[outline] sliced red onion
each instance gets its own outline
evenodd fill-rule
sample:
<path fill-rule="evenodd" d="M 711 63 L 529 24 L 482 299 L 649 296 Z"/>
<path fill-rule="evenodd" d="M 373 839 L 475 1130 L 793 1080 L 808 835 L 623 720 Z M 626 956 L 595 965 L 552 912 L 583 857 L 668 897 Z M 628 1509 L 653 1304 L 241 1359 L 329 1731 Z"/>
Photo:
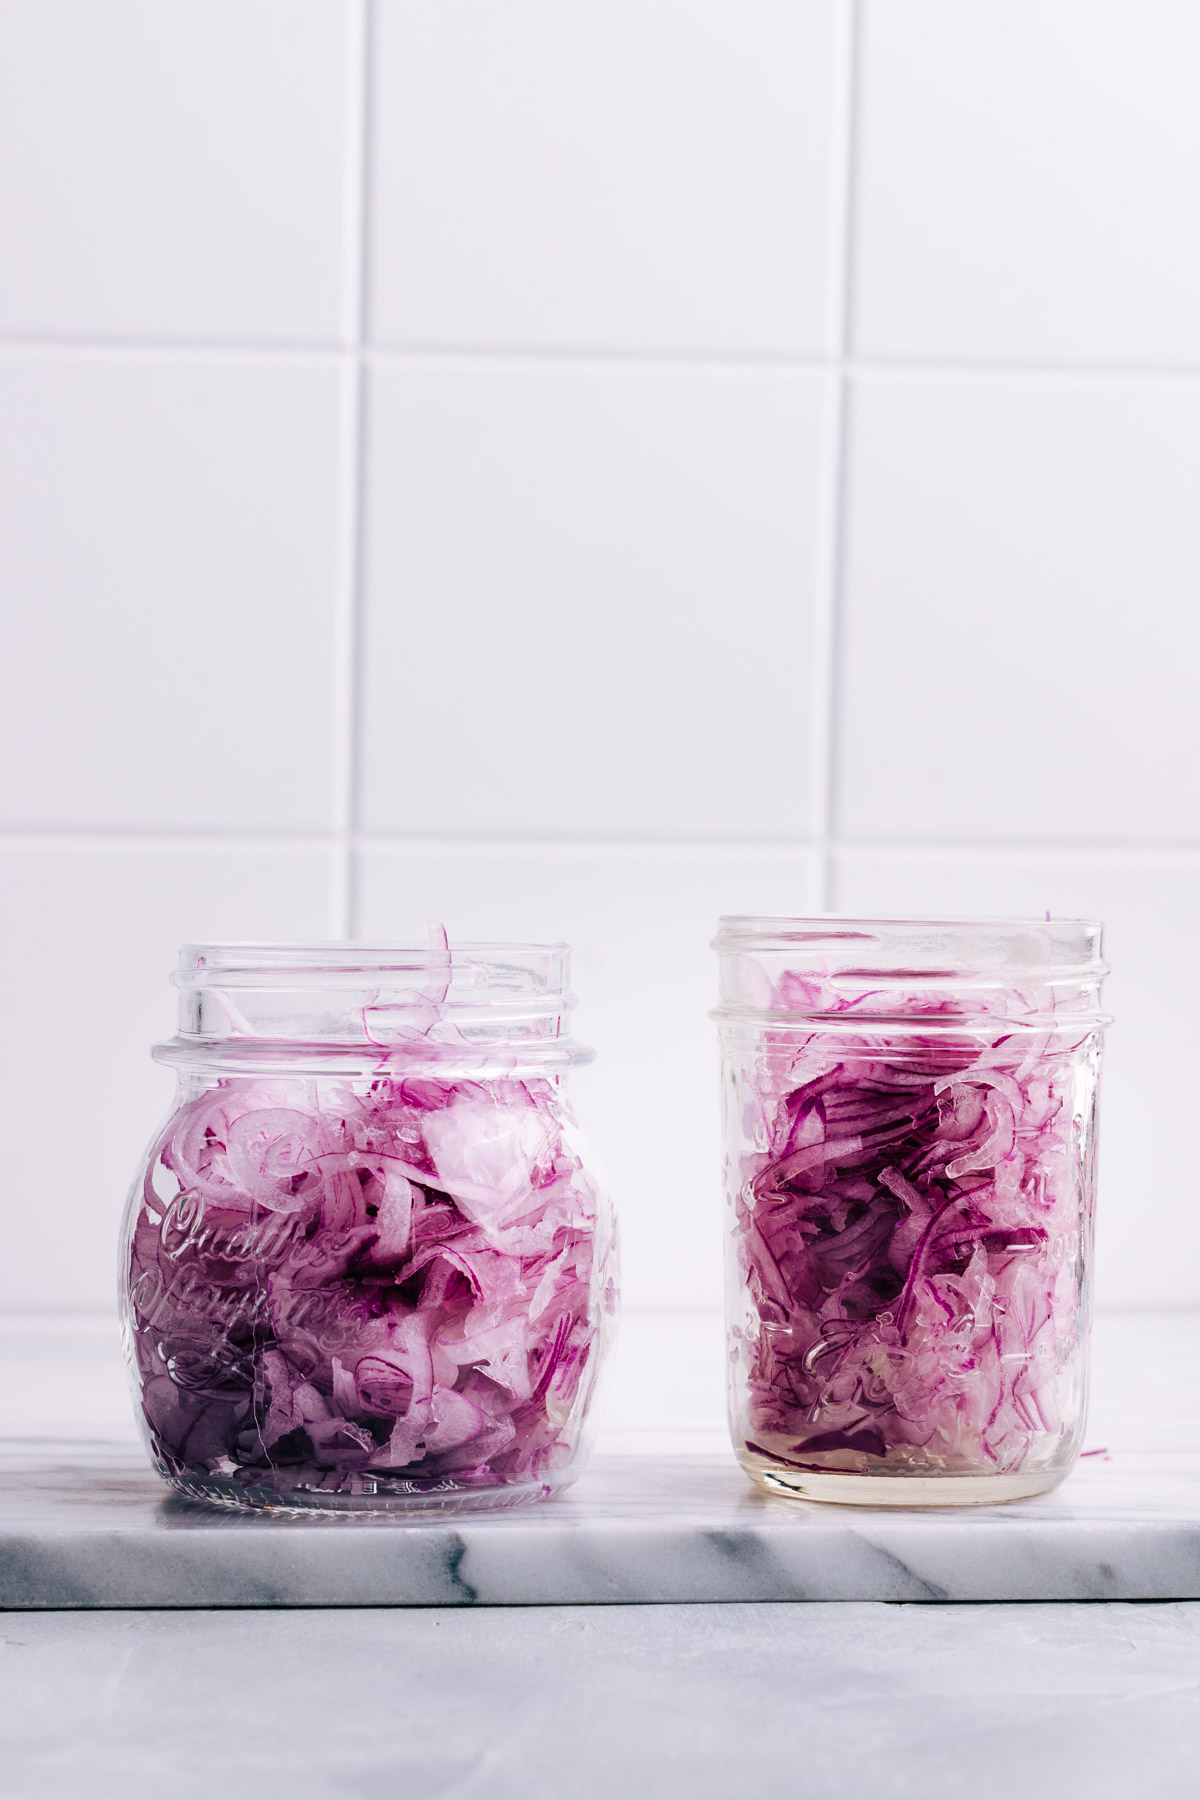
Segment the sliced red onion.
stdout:
<path fill-rule="evenodd" d="M 351 1493 L 399 1479 L 407 1492 L 530 1483 L 569 1465 L 576 1447 L 603 1339 L 611 1268 L 605 1213 L 576 1150 L 561 1091 L 551 1079 L 413 1080 L 396 1074 L 357 1094 L 338 1082 L 222 1080 L 186 1103 L 156 1146 L 131 1249 L 129 1272 L 131 1334 L 155 1456 L 177 1478 L 229 1475 L 246 1489 L 278 1493 L 301 1487 Z"/>
<path fill-rule="evenodd" d="M 823 1030 L 762 1031 L 740 1060 L 739 1101 L 745 1121 L 733 1184 L 737 1265 L 744 1309 L 734 1337 L 736 1429 L 750 1456 L 809 1471 L 1001 1474 L 1052 1459 L 1082 1423 L 1083 1393 L 1079 1347 L 1086 1303 L 1083 1276 L 1090 1240 L 1096 1040 L 1086 1027 L 1034 1034 L 1005 1023 L 920 1033 L 909 1018 L 890 1042 L 885 1025 L 853 1021 L 851 1008 L 813 980 L 803 983 L 802 1004 L 825 1013 Z M 772 1000 L 779 1009 L 794 998 L 780 983 Z M 835 1030 L 828 1016 L 839 1008 L 849 1015 Z M 930 1016 L 956 1009 L 930 1003 Z"/>

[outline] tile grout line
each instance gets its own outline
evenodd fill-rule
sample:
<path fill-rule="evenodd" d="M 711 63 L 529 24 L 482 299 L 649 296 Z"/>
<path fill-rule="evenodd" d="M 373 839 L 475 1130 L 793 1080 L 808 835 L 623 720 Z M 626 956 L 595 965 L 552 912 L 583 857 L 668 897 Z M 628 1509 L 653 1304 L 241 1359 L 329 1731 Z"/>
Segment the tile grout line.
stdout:
<path fill-rule="evenodd" d="M 852 375 L 885 379 L 978 380 L 1066 382 L 1112 381 L 1134 385 L 1200 381 L 1200 363 L 1172 364 L 1123 360 L 1084 362 L 1038 358 L 825 355 L 784 352 L 688 351 L 587 346 L 540 350 L 535 346 L 428 345 L 390 346 L 363 339 L 357 342 L 230 339 L 0 335 L 0 363 L 58 357 L 102 360 L 128 358 L 163 361 L 268 362 L 301 365 L 337 365 L 353 358 L 366 366 L 415 367 L 463 366 L 481 370 L 547 369 L 566 373 L 587 369 L 616 369 L 658 375 L 689 372 L 701 375 Z"/>
<path fill-rule="evenodd" d="M 813 647 L 814 677 L 810 807 L 817 850 L 817 911 L 831 911 L 835 900 L 833 846 L 836 826 L 839 620 L 844 560 L 850 348 L 854 268 L 854 206 L 857 92 L 856 67 L 860 23 L 857 0 L 845 0 L 839 12 L 839 39 L 836 52 L 836 128 L 831 199 L 831 248 L 828 305 L 835 342 L 822 470 Z"/>
<path fill-rule="evenodd" d="M 324 828 L 303 829 L 168 827 L 51 827 L 0 825 L 0 852 L 204 852 L 290 853 L 314 850 L 334 851 L 347 841 L 352 851 L 397 849 L 409 854 L 503 856 L 586 859 L 651 857 L 664 862 L 723 856 L 786 859 L 819 854 L 823 845 L 811 837 L 780 839 L 720 837 L 700 838 L 473 835 L 469 833 L 370 832 Z M 990 842 L 913 837 L 908 839 L 838 838 L 835 848 L 847 858 L 902 861 L 908 858 L 946 860 L 962 866 L 993 867 L 1006 862 L 1079 864 L 1096 861 L 1129 868 L 1171 866 L 1194 867 L 1200 859 L 1200 840 L 1134 842 L 1126 839 L 1080 841 L 1012 839 Z"/>
<path fill-rule="evenodd" d="M 371 0 L 352 0 L 347 34 L 345 171 L 342 318 L 345 363 L 339 454 L 340 553 L 335 606 L 335 639 L 333 661 L 333 736 L 331 765 L 334 841 L 331 861 L 330 932 L 337 939 L 353 937 L 356 926 L 356 832 L 358 820 L 359 749 L 358 734 L 365 469 L 365 374 L 369 180 Z"/>

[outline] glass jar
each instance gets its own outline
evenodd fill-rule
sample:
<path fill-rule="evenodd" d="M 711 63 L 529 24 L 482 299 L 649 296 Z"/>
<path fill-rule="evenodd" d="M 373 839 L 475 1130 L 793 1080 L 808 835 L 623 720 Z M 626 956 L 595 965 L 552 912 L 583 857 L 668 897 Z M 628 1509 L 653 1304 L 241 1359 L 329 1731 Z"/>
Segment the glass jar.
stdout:
<path fill-rule="evenodd" d="M 153 1053 L 178 1072 L 177 1101 L 137 1175 L 126 1210 L 121 1255 L 122 1317 L 138 1415 L 154 1465 L 179 1493 L 229 1507 L 401 1514 L 513 1506 L 552 1494 L 579 1475 L 587 1446 L 587 1416 L 614 1329 L 616 1266 L 612 1208 L 590 1171 L 564 1087 L 569 1067 L 591 1055 L 565 1036 L 569 952 L 565 946 L 456 946 L 435 932 L 427 950 L 361 945 L 185 945 L 173 980 L 181 995 L 180 1033 Z"/>
<path fill-rule="evenodd" d="M 1077 1459 L 1086 1412 L 1097 1088 L 1105 1016 L 1100 1013 L 1101 925 L 1084 921 L 899 921 L 725 917 L 718 933 L 729 1234 L 730 1418 L 737 1457 L 755 1483 L 772 1493 L 871 1505 L 963 1505 L 1024 1498 L 1056 1487 Z"/>

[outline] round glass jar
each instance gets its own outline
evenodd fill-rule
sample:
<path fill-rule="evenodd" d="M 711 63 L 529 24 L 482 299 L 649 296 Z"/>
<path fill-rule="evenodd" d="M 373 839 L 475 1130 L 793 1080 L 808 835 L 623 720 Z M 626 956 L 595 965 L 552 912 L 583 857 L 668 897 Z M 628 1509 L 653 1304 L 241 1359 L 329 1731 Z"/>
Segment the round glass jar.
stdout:
<path fill-rule="evenodd" d="M 121 1250 L 121 1313 L 138 1417 L 155 1467 L 181 1494 L 230 1507 L 385 1514 L 509 1507 L 550 1495 L 581 1473 L 590 1405 L 613 1332 L 617 1288 L 611 1204 L 590 1172 L 564 1086 L 570 1066 L 591 1056 L 563 1033 L 571 1004 L 566 946 L 448 946 L 436 931 L 427 950 L 368 945 L 185 945 L 173 980 L 181 995 L 180 1033 L 153 1053 L 178 1071 L 177 1101 L 137 1174 L 126 1209 Z"/>
<path fill-rule="evenodd" d="M 718 936 L 727 1188 L 730 1417 L 736 1455 L 751 1479 L 771 1493 L 869 1505 L 970 1505 L 1029 1497 L 1056 1487 L 1077 1460 L 1086 1413 L 1097 1093 L 1103 1029 L 1101 925 L 1084 921 L 900 921 L 725 917 Z"/>

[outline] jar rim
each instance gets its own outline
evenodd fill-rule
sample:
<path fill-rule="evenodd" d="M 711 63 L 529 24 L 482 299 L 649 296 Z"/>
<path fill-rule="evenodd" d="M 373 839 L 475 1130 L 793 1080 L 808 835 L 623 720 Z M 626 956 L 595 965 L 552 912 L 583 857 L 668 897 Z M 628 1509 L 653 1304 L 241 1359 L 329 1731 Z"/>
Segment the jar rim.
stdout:
<path fill-rule="evenodd" d="M 1100 987 L 1109 969 L 1103 958 L 1103 922 L 1091 918 L 869 918 L 829 914 L 807 916 L 723 915 L 712 946 L 719 954 L 721 1004 L 713 1016 L 725 1023 L 749 1020 L 825 1019 L 836 1029 L 864 1019 L 899 1029 L 901 1020 L 921 1021 L 922 1030 L 960 1029 L 973 1016 L 989 1027 L 1001 1017 L 1056 1030 L 1064 1018 L 1109 1022 L 1098 1010 Z"/>
<path fill-rule="evenodd" d="M 488 1051 L 541 1064 L 590 1060 L 587 1049 L 570 1039 L 566 1025 L 576 1000 L 569 987 L 571 951 L 568 944 L 450 942 L 436 925 L 424 944 L 342 940 L 322 942 L 216 941 L 183 944 L 171 981 L 180 996 L 178 1037 L 155 1051 L 159 1060 L 295 1058 L 352 1058 L 369 1062 L 475 1060 Z"/>
<path fill-rule="evenodd" d="M 824 937 L 833 942 L 873 935 L 877 929 L 921 927 L 949 931 L 977 931 L 981 929 L 1044 930 L 1048 927 L 1076 927 L 1086 931 L 1102 932 L 1104 921 L 1084 916 L 1054 916 L 1037 918 L 1019 915 L 988 915 L 953 917 L 940 917 L 925 915 L 901 915 L 875 916 L 840 914 L 791 915 L 728 914 L 718 916 L 718 940 L 727 935 L 783 935 L 792 928 L 802 929 L 806 937 Z"/>
<path fill-rule="evenodd" d="M 214 983 L 237 986 L 271 985 L 294 978 L 298 984 L 311 989 L 344 986 L 348 980 L 369 983 L 399 979 L 405 987 L 424 980 L 468 982 L 476 991 L 494 985 L 512 990 L 514 980 L 522 991 L 548 999 L 566 996 L 570 972 L 571 945 L 565 943 L 447 941 L 422 943 L 379 940 L 279 941 L 231 940 L 183 943 L 171 983 L 181 990 L 201 989 Z"/>
<path fill-rule="evenodd" d="M 367 966 L 421 968 L 450 956 L 545 955 L 557 955 L 571 948 L 565 941 L 454 941 L 447 950 L 431 948 L 429 943 L 342 939 L 289 941 L 252 939 L 248 940 L 212 940 L 185 942 L 180 949 L 180 967 L 235 967 L 331 966 L 340 969 Z"/>
<path fill-rule="evenodd" d="M 944 977 L 962 974 L 964 966 L 993 967 L 1001 963 L 1064 970 L 1067 965 L 1082 972 L 1108 973 L 1102 959 L 1103 921 L 1090 918 L 979 917 L 975 918 L 884 917 L 875 918 L 846 915 L 778 916 L 774 915 L 721 915 L 712 948 L 721 956 L 749 952 L 780 952 L 807 958 L 823 958 L 831 968 L 881 952 L 883 956 L 899 954 L 910 967 L 904 971 Z M 958 954 L 963 963 L 953 970 L 937 966 Z"/>

